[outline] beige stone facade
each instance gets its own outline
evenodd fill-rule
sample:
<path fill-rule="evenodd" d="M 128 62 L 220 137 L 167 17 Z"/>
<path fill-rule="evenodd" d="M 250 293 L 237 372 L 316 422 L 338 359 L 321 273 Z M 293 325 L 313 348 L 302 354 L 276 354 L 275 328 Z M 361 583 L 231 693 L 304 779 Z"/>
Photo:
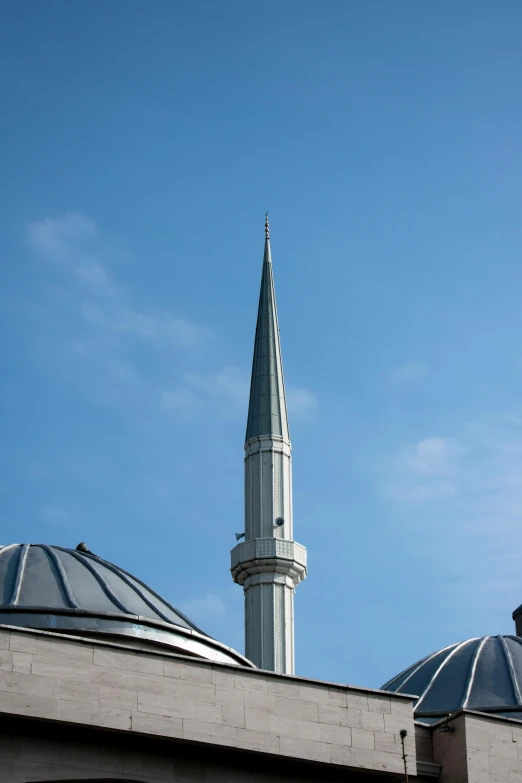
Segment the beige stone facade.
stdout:
<path fill-rule="evenodd" d="M 414 730 L 411 699 L 369 690 L 359 689 L 198 661 L 175 655 L 144 651 L 91 639 L 79 639 L 47 633 L 2 628 L 0 632 L 0 713 L 82 726 L 86 729 L 103 728 L 144 736 L 196 743 L 302 761 L 401 775 L 404 769 L 399 731 L 406 730 L 406 745 L 410 758 L 411 773 L 415 775 Z"/>
<path fill-rule="evenodd" d="M 401 736 L 403 730 L 408 775 L 412 779 L 439 779 L 441 783 L 522 783 L 522 723 L 462 712 L 441 728 L 414 726 L 411 697 L 310 680 L 193 659 L 161 651 L 148 651 L 121 644 L 2 626 L 0 632 L 0 783 L 36 783 L 40 781 L 104 780 L 137 781 L 143 783 L 235 781 L 350 780 L 404 780 L 405 772 Z"/>
<path fill-rule="evenodd" d="M 465 781 L 472 783 L 522 783 L 522 723 L 501 718 L 491 718 L 475 713 L 462 713 L 448 720 L 446 726 L 433 732 L 433 760 L 441 764 L 440 783 L 458 783 Z"/>

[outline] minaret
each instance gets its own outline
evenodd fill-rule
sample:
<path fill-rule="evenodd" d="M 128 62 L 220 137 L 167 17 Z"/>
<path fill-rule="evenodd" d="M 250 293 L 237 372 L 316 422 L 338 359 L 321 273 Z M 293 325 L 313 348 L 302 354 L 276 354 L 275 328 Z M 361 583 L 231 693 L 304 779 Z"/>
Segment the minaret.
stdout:
<path fill-rule="evenodd" d="M 287 674 L 294 674 L 294 591 L 298 583 L 306 577 L 306 549 L 293 540 L 291 443 L 289 435 L 280 343 L 272 269 L 268 217 L 267 213 L 265 223 L 265 245 L 255 340 L 245 447 L 245 541 L 238 544 L 231 552 L 231 570 L 234 581 L 243 586 L 245 595 L 245 655 L 259 668 Z"/>

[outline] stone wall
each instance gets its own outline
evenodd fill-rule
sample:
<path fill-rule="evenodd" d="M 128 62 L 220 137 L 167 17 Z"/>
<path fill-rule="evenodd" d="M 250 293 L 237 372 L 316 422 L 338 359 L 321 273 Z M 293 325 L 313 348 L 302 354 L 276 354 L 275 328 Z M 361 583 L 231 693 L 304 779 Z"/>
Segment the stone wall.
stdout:
<path fill-rule="evenodd" d="M 406 750 L 410 775 L 416 775 L 414 730 L 411 701 L 398 695 L 278 675 L 221 664 L 212 664 L 176 655 L 133 650 L 126 646 L 41 632 L 8 629 L 4 626 L 0 631 L 0 714 L 23 716 L 161 737 L 348 767 L 369 771 L 402 774 L 404 769 L 401 754 L 400 729 L 407 729 Z"/>
<path fill-rule="evenodd" d="M 57 728 L 56 724 L 37 722 L 22 718 L 0 718 L 0 780 L 4 783 L 42 783 L 46 781 L 116 781 L 130 783 L 268 783 L 360 783 L 384 783 L 391 779 L 384 773 L 363 773 L 343 767 L 326 766 L 297 760 L 243 752 L 209 745 L 205 746 L 169 740 L 153 739 L 125 732 L 103 731 L 62 724 Z"/>
<path fill-rule="evenodd" d="M 464 717 L 465 725 L 468 778 L 471 783 L 522 783 L 522 724 L 496 718 L 485 718 L 467 713 Z"/>
<path fill-rule="evenodd" d="M 464 715 L 451 720 L 451 731 L 442 731 L 438 728 L 434 728 L 432 737 L 433 747 L 433 761 L 442 764 L 442 769 L 439 783 L 468 783 Z"/>
<path fill-rule="evenodd" d="M 442 764 L 440 783 L 522 783 L 522 724 L 504 719 L 464 712 L 449 721 L 445 730 L 435 727 L 433 731 L 433 760 Z"/>
<path fill-rule="evenodd" d="M 415 724 L 415 737 L 417 761 L 433 762 L 432 736 L 432 732 L 429 728 Z"/>

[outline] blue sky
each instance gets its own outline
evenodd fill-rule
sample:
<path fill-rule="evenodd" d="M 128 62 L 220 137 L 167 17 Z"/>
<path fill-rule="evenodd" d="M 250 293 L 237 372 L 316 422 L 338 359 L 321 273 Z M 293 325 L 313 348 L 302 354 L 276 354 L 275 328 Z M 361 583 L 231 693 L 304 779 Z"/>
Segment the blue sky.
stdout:
<path fill-rule="evenodd" d="M 424 654 L 470 636 L 513 631 L 510 612 L 522 602 L 522 360 L 521 356 L 522 224 L 522 8 L 517 0 L 422 3 L 413 0 L 216 2 L 27 0 L 4 5 L 0 37 L 1 159 L 0 299 L 2 366 L 0 401 L 2 543 L 28 541 L 73 546 L 84 539 L 93 551 L 138 575 L 223 642 L 243 650 L 243 595 L 229 576 L 229 554 L 242 523 L 244 427 L 263 246 L 263 211 L 270 210 L 273 255 L 294 458 L 294 519 L 297 539 L 309 548 L 309 576 L 296 595 L 297 671 L 302 675 L 375 687 Z"/>

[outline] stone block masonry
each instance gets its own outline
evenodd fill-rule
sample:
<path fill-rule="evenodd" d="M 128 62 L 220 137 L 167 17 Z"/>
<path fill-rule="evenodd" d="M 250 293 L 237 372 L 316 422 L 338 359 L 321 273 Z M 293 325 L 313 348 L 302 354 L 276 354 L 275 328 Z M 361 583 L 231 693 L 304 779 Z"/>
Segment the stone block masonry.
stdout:
<path fill-rule="evenodd" d="M 441 764 L 442 768 L 439 783 L 453 783 L 453 781 L 466 781 L 466 783 L 522 783 L 522 723 L 518 720 L 511 721 L 504 716 L 486 715 L 469 711 L 464 711 L 451 717 L 449 721 L 450 731 L 441 731 L 436 725 L 433 730 L 433 760 Z"/>
<path fill-rule="evenodd" d="M 411 697 L 339 685 L 193 659 L 168 653 L 137 650 L 125 645 L 84 638 L 0 626 L 0 714 L 22 716 L 186 741 L 370 771 L 403 774 L 404 769 L 399 731 L 405 728 L 409 773 L 416 775 L 414 728 Z"/>

